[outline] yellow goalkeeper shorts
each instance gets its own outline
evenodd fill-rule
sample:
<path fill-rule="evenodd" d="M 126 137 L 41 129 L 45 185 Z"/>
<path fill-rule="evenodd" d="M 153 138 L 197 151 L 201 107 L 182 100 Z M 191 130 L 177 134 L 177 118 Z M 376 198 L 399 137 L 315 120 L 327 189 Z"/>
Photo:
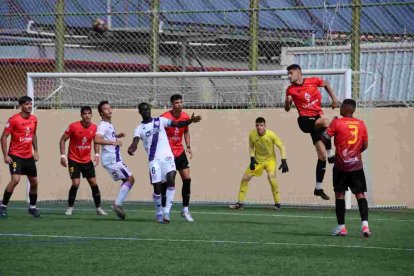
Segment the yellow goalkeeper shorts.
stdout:
<path fill-rule="evenodd" d="M 271 172 L 275 173 L 276 169 L 276 160 L 274 159 L 272 159 L 268 161 L 262 163 L 256 164 L 255 169 L 256 170 L 250 170 L 250 167 L 247 167 L 245 173 L 252 176 L 261 176 L 263 172 L 263 170 L 266 170 L 267 173 L 271 173 Z"/>

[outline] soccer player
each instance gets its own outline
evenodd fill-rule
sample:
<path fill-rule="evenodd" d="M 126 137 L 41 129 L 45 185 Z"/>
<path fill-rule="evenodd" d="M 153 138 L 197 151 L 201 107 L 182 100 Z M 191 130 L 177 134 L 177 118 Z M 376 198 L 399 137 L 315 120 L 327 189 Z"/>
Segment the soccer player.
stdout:
<path fill-rule="evenodd" d="M 182 141 L 184 136 L 187 152 L 191 160 L 192 157 L 192 153 L 191 149 L 189 127 L 187 126 L 183 128 L 173 127 L 168 127 L 165 129 L 174 157 L 175 165 L 180 174 L 183 183 L 182 190 L 182 202 L 183 208 L 181 214 L 188 222 L 195 222 L 189 211 L 191 177 L 190 174 L 190 166 Z M 170 97 L 170 101 L 173 108 L 160 116 L 176 122 L 190 120 L 190 116 L 186 112 L 182 111 L 183 107 L 183 100 L 182 95 L 175 94 Z M 165 207 L 166 201 L 165 190 L 164 188 L 162 195 L 162 206 Z"/>
<path fill-rule="evenodd" d="M 333 170 L 333 183 L 335 195 L 336 214 L 337 218 L 338 226 L 333 229 L 332 234 L 338 236 L 344 236 L 348 234 L 345 224 L 345 203 L 344 196 L 349 187 L 352 192 L 355 196 L 357 200 L 362 223 L 361 228 L 361 235 L 366 238 L 371 237 L 371 232 L 368 225 L 368 204 L 364 194 L 367 190 L 362 160 L 361 153 L 368 148 L 368 138 L 367 129 L 363 121 L 353 117 L 356 107 L 356 102 L 351 99 L 345 99 L 340 108 L 340 114 L 343 118 L 338 118 L 333 120 L 325 132 L 323 136 L 326 140 L 334 136 L 334 143 L 336 148 L 335 159 Z"/>
<path fill-rule="evenodd" d="M 264 117 L 258 117 L 255 122 L 256 128 L 249 133 L 249 141 L 250 163 L 249 167 L 246 170 L 242 178 L 238 198 L 238 202 L 229 206 L 232 209 L 243 209 L 249 182 L 253 176 L 261 176 L 264 170 L 266 170 L 273 197 L 275 203 L 274 210 L 280 210 L 281 208 L 278 184 L 276 178 L 276 156 L 274 146 L 275 144 L 278 148 L 281 155 L 281 164 L 278 169 L 285 173 L 289 171 L 287 163 L 285 148 L 280 138 L 272 131 L 266 128 L 266 123 Z"/>
<path fill-rule="evenodd" d="M 106 169 L 113 179 L 115 181 L 122 180 L 122 184 L 115 202 L 111 207 L 116 214 L 121 219 L 125 219 L 125 213 L 122 207 L 122 205 L 126 198 L 135 181 L 131 172 L 123 162 L 120 151 L 120 147 L 122 146 L 122 142 L 118 139 L 126 136 L 123 132 L 117 134 L 114 126 L 113 126 L 111 121 L 112 117 L 112 109 L 108 101 L 101 101 L 98 106 L 98 111 L 102 119 L 97 128 L 94 142 L 102 146 L 101 156 L 102 166 Z"/>
<path fill-rule="evenodd" d="M 80 184 L 80 175 L 87 179 L 90 186 L 95 204 L 97 215 L 108 215 L 101 207 L 101 197 L 98 185 L 97 185 L 94 167 L 99 164 L 99 145 L 94 142 L 94 150 L 95 154 L 93 163 L 91 159 L 91 145 L 96 133 L 97 126 L 91 122 L 92 114 L 92 109 L 88 106 L 82 106 L 80 112 L 81 120 L 70 124 L 60 139 L 59 145 L 61 156 L 60 162 L 62 166 L 69 168 L 69 173 L 72 180 L 72 185 L 69 191 L 68 200 L 68 207 L 64 215 L 72 215 L 77 192 Z M 65 153 L 65 143 L 70 138 L 68 156 Z"/>
<path fill-rule="evenodd" d="M 134 132 L 134 138 L 127 152 L 132 156 L 136 150 L 139 140 L 143 140 L 143 145 L 148 156 L 150 176 L 154 191 L 153 196 L 156 212 L 156 220 L 161 223 L 170 223 L 170 211 L 172 206 L 175 193 L 175 182 L 176 168 L 173 154 L 170 147 L 165 129 L 167 127 L 185 127 L 192 123 L 196 123 L 200 121 L 202 117 L 193 115 L 188 120 L 177 122 L 161 117 L 151 118 L 151 106 L 147 103 L 143 102 L 138 105 L 139 112 L 142 117 L 142 122 L 137 127 Z M 161 195 L 164 184 L 167 188 L 166 193 L 166 206 L 162 209 Z"/>
<path fill-rule="evenodd" d="M 332 148 L 331 141 L 327 140 L 324 144 L 321 140 L 321 136 L 324 131 L 329 125 L 329 119 L 322 117 L 323 113 L 321 106 L 321 93 L 317 87 L 324 87 L 333 101 L 331 105 L 333 109 L 338 106 L 338 102 L 333 90 L 327 81 L 316 77 L 307 78 L 303 78 L 300 65 L 294 64 L 287 67 L 288 74 L 291 85 L 287 88 L 284 109 L 288 112 L 291 108 L 292 102 L 294 103 L 299 113 L 297 121 L 302 132 L 310 134 L 318 156 L 316 168 L 316 183 L 314 191 L 314 196 L 319 196 L 325 200 L 329 200 L 329 196 L 325 194 L 322 185 L 325 173 L 327 155 L 329 163 L 333 163 L 334 158 Z"/>
<path fill-rule="evenodd" d="M 29 206 L 28 213 L 35 218 L 40 218 L 40 213 L 36 206 L 38 193 L 37 192 L 38 183 L 37 174 L 37 170 L 35 162 L 39 160 L 37 137 L 36 133 L 38 122 L 37 117 L 32 114 L 32 98 L 27 96 L 23 96 L 17 100 L 20 107 L 20 112 L 9 118 L 1 137 L 1 145 L 5 163 L 9 165 L 11 179 L 5 190 L 0 208 L 0 217 L 7 217 L 7 207 L 10 199 L 15 188 L 18 184 L 22 175 L 26 175 L 30 183 L 29 200 Z M 10 145 L 7 151 L 7 137 L 11 135 Z"/>

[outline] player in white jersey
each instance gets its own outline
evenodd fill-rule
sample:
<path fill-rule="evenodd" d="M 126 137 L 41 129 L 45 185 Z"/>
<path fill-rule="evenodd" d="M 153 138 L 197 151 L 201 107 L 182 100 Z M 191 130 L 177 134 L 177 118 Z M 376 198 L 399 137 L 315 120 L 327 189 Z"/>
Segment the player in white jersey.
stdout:
<path fill-rule="evenodd" d="M 151 118 L 151 106 L 147 103 L 143 102 L 137 106 L 142 117 L 142 123 L 135 129 L 133 141 L 128 150 L 129 155 L 133 155 L 137 148 L 139 140 L 143 140 L 144 148 L 148 155 L 149 167 L 151 182 L 154 188 L 153 200 L 155 205 L 157 222 L 170 223 L 170 213 L 175 193 L 175 181 L 176 169 L 173 154 L 171 150 L 165 130 L 165 127 L 184 127 L 192 123 L 196 123 L 200 121 L 202 117 L 192 115 L 190 119 L 186 121 L 175 122 L 162 117 Z M 167 199 L 165 208 L 162 208 L 161 201 L 162 185 L 167 185 L 167 190 L 166 195 Z"/>
<path fill-rule="evenodd" d="M 101 101 L 98 106 L 98 110 L 102 120 L 98 126 L 95 137 L 94 142 L 101 145 L 101 158 L 103 167 L 106 169 L 115 181 L 122 180 L 122 184 L 114 204 L 111 206 L 113 210 L 120 219 L 125 219 L 125 213 L 121 206 L 127 196 L 135 181 L 131 172 L 123 162 L 120 151 L 122 143 L 118 138 L 126 137 L 123 132 L 117 134 L 115 129 L 111 122 L 112 114 L 112 109 L 108 101 Z"/>

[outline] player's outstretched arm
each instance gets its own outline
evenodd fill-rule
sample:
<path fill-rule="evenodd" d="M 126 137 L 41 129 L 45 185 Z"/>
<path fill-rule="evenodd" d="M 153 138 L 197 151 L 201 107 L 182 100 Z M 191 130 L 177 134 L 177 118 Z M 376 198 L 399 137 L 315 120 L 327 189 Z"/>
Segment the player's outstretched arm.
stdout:
<path fill-rule="evenodd" d="M 63 167 L 67 167 L 67 158 L 65 152 L 65 144 L 69 137 L 65 132 L 61 137 L 59 143 L 59 148 L 61 156 L 61 158 L 60 162 Z"/>
<path fill-rule="evenodd" d="M 331 98 L 332 102 L 331 106 L 332 108 L 333 109 L 339 106 L 338 104 L 338 100 L 332 88 L 327 80 L 324 80 L 323 85 L 322 85 L 325 89 Z"/>
<path fill-rule="evenodd" d="M 197 123 L 201 121 L 201 116 L 197 115 L 196 117 L 194 114 L 194 112 L 189 120 L 176 122 L 177 121 L 171 121 L 171 126 L 181 128 L 190 125 L 192 123 Z"/>
<path fill-rule="evenodd" d="M 13 162 L 9 155 L 8 156 L 7 147 L 7 137 L 11 134 L 9 133 L 8 133 L 4 130 L 1 137 L 1 145 L 2 151 L 4 158 L 4 162 L 7 164 L 11 164 Z"/>
<path fill-rule="evenodd" d="M 102 134 L 96 134 L 94 140 L 95 143 L 102 145 L 109 145 L 118 146 L 122 146 L 122 142 L 119 140 L 113 141 L 105 140 Z"/>
<path fill-rule="evenodd" d="M 137 135 L 136 137 L 134 137 L 132 142 L 128 149 L 128 154 L 132 157 L 137 149 L 138 144 L 140 139 Z"/>

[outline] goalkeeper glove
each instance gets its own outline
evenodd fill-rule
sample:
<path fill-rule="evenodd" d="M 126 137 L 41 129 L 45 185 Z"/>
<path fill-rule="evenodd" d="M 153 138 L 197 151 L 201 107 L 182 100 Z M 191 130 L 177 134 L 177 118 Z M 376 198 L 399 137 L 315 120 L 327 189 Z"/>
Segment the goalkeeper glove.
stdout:
<path fill-rule="evenodd" d="M 251 157 L 250 166 L 250 170 L 253 170 L 251 171 L 255 170 L 255 165 L 258 164 L 256 160 L 255 161 L 255 157 Z"/>
<path fill-rule="evenodd" d="M 289 171 L 288 165 L 287 164 L 287 160 L 285 159 L 281 159 L 281 165 L 279 166 L 279 170 L 282 170 L 282 173 L 285 173 Z"/>

